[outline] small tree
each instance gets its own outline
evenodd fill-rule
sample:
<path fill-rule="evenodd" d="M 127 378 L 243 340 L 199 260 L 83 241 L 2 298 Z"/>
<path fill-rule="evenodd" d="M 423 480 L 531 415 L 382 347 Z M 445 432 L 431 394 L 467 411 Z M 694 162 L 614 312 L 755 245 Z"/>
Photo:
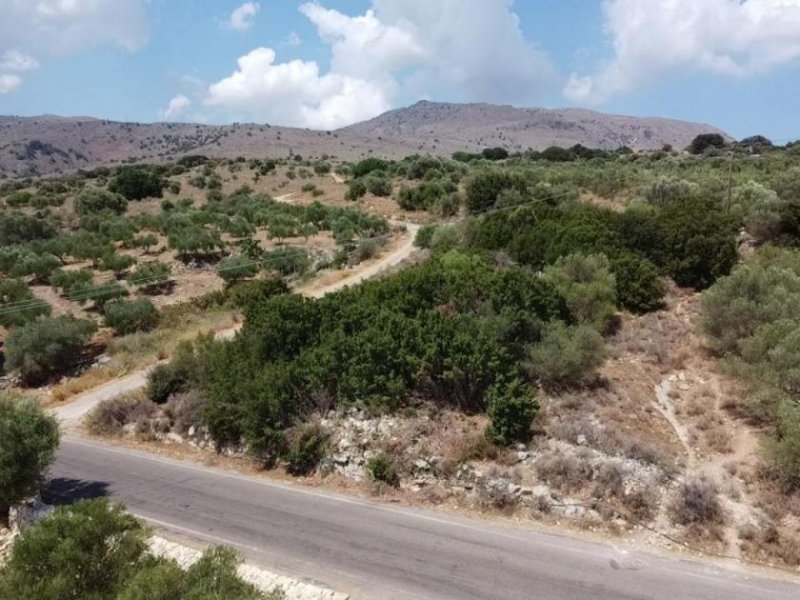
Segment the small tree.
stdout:
<path fill-rule="evenodd" d="M 220 261 L 218 268 L 218 275 L 228 284 L 254 277 L 258 272 L 260 268 L 259 263 L 241 255 L 232 255 Z"/>
<path fill-rule="evenodd" d="M 725 147 L 726 143 L 722 135 L 715 133 L 707 133 L 696 136 L 688 148 L 689 152 L 696 155 L 704 153 L 709 147 L 720 148 Z"/>
<path fill-rule="evenodd" d="M 529 361 L 527 368 L 530 376 L 545 384 L 565 384 L 572 385 L 581 383 L 592 377 L 605 360 L 606 354 L 605 346 L 601 336 L 592 326 L 584 325 L 569 328 L 559 321 L 555 321 L 548 326 L 540 342 L 532 346 L 529 352 Z"/>
<path fill-rule="evenodd" d="M 58 445 L 58 425 L 54 418 L 45 414 L 33 400 L 16 400 L 4 394 L 0 396 L 0 522 L 8 523 L 8 508 L 36 494 L 43 473 L 52 460 Z"/>
<path fill-rule="evenodd" d="M 0 325 L 7 328 L 24 324 L 35 319 L 40 316 L 49 316 L 52 308 L 46 301 L 37 299 L 23 281 L 15 279 L 0 280 Z"/>
<path fill-rule="evenodd" d="M 163 192 L 167 182 L 150 168 L 144 167 L 122 167 L 109 185 L 109 191 L 120 194 L 131 201 L 141 200 L 147 198 L 162 198 Z"/>
<path fill-rule="evenodd" d="M 57 508 L 54 513 L 28 529 L 14 546 L 5 570 L 0 577 L 0 589 L 11 599 L 63 600 L 73 598 L 114 598 L 124 582 L 134 574 L 147 549 L 148 530 L 135 517 L 126 513 L 120 505 L 113 505 L 105 498 Z"/>
<path fill-rule="evenodd" d="M 573 254 L 559 259 L 555 264 L 545 269 L 545 278 L 562 294 L 573 317 L 577 322 L 591 324 L 602 332 L 607 328 L 615 312 L 616 294 L 616 280 L 611 272 L 609 260 L 603 254 L 589 255 Z"/>
<path fill-rule="evenodd" d="M 487 431 L 487 435 L 493 442 L 503 445 L 509 445 L 516 442 L 526 442 L 530 439 L 532 423 L 539 411 L 539 405 L 536 399 L 534 390 L 519 379 L 515 379 L 508 385 L 496 384 L 487 391 L 488 416 L 492 419 Z"/>
<path fill-rule="evenodd" d="M 21 377 L 26 384 L 40 383 L 51 376 L 67 369 L 78 361 L 85 345 L 97 327 L 92 321 L 82 320 L 69 316 L 60 316 L 52 318 L 42 318 L 12 330 L 8 335 L 6 342 L 6 359 L 8 367 L 12 370 L 19 369 Z"/>
<path fill-rule="evenodd" d="M 108 212 L 116 214 L 123 214 L 127 209 L 128 200 L 120 194 L 114 193 L 107 190 L 100 189 L 86 188 L 75 198 L 74 209 L 77 214 L 82 216 L 93 215 L 103 212 Z"/>
<path fill-rule="evenodd" d="M 131 301 L 117 300 L 106 305 L 104 309 L 105 325 L 112 328 L 121 336 L 139 331 L 146 331 L 155 327 L 158 321 L 159 314 L 157 309 L 149 299 L 144 298 Z"/>

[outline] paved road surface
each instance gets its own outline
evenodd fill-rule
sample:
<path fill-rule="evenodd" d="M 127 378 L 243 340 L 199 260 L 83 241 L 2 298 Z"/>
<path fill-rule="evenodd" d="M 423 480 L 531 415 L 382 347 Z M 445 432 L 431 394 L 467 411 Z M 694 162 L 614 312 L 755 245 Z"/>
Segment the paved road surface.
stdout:
<path fill-rule="evenodd" d="M 729 571 L 707 564 L 645 554 L 604 545 L 426 511 L 403 509 L 301 488 L 269 483 L 233 473 L 70 438 L 64 440 L 51 474 L 50 488 L 59 494 L 78 498 L 107 492 L 125 503 L 137 514 L 172 533 L 208 543 L 233 545 L 250 560 L 279 572 L 320 581 L 357 599 L 560 600 L 790 600 L 800 599 L 800 585 L 751 577 L 742 570 Z"/>

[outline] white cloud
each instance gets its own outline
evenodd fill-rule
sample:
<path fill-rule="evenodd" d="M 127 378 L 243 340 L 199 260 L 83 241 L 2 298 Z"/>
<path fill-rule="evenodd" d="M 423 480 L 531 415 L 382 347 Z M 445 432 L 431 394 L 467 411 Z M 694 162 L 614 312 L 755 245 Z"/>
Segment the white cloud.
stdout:
<path fill-rule="evenodd" d="M 8 74 L 0 74 L 0 95 L 9 93 L 19 88 L 22 84 L 22 79 L 18 75 Z"/>
<path fill-rule="evenodd" d="M 0 70 L 21 72 L 39 68 L 40 62 L 51 56 L 65 56 L 98 45 L 115 45 L 130 51 L 138 50 L 147 42 L 148 36 L 145 5 L 148 0 L 0 0 Z M 18 88 L 23 80 L 17 75 L 2 75 L 2 93 Z"/>
<path fill-rule="evenodd" d="M 285 46 L 296 47 L 302 45 L 302 39 L 296 31 L 291 31 L 280 43 Z"/>
<path fill-rule="evenodd" d="M 166 109 L 161 112 L 162 119 L 167 121 L 176 119 L 180 117 L 189 109 L 193 102 L 185 95 L 177 95 L 171 99 Z"/>
<path fill-rule="evenodd" d="M 572 75 L 565 89 L 566 96 L 575 102 L 602 102 L 617 94 L 626 92 L 669 70 L 685 68 L 740 78 L 762 74 L 800 58 L 800 0 L 606 0 L 604 6 L 605 29 L 613 45 L 614 57 L 591 75 Z"/>
<path fill-rule="evenodd" d="M 8 50 L 0 54 L 0 70 L 9 71 L 15 71 L 20 72 L 34 70 L 40 67 L 39 62 L 34 58 L 17 50 Z"/>
<path fill-rule="evenodd" d="M 230 16 L 227 24 L 229 28 L 240 31 L 248 29 L 252 26 L 254 18 L 260 10 L 260 4 L 256 2 L 247 2 L 234 10 Z"/>
<path fill-rule="evenodd" d="M 274 50 L 267 48 L 258 48 L 238 60 L 238 69 L 230 76 L 210 86 L 206 102 L 209 106 L 219 107 L 262 120 L 286 125 L 330 129 L 359 120 L 365 114 L 378 114 L 388 109 L 390 105 L 384 90 L 364 80 L 333 73 L 321 75 L 317 63 L 298 60 L 276 64 Z"/>
<path fill-rule="evenodd" d="M 454 99 L 531 103 L 556 80 L 555 70 L 547 57 L 523 36 L 517 16 L 511 11 L 513 0 L 484 0 L 465 10 L 463 0 L 373 0 L 371 9 L 362 15 L 350 16 L 311 1 L 301 5 L 300 10 L 315 26 L 321 40 L 331 47 L 330 71 L 322 73 L 318 63 L 297 60 L 280 64 L 272 48 L 259 48 L 240 58 L 236 72 L 209 88 L 205 103 L 230 114 L 278 123 L 317 128 L 334 128 L 372 117 L 397 105 L 400 88 L 412 84 L 419 96 L 456 95 Z"/>

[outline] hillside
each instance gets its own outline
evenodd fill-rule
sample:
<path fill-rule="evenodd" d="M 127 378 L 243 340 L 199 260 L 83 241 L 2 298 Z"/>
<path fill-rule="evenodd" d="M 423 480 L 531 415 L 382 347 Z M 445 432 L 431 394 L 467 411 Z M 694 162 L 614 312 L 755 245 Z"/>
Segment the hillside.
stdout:
<path fill-rule="evenodd" d="M 244 156 L 248 158 L 279 157 L 294 153 L 313 158 L 325 155 L 345 160 L 357 159 L 372 153 L 395 158 L 418 152 L 448 155 L 457 150 L 475 151 L 488 146 L 502 146 L 511 150 L 540 149 L 553 145 L 570 146 L 579 143 L 589 147 L 614 148 L 624 145 L 637 149 L 655 149 L 667 144 L 683 149 L 697 134 L 719 130 L 706 125 L 658 118 L 640 118 L 610 115 L 579 109 L 550 110 L 533 108 L 525 109 L 484 104 L 449 104 L 420 102 L 412 106 L 392 111 L 368 121 L 330 132 L 252 124 L 236 124 L 225 126 L 164 123 L 145 124 L 116 122 L 85 117 L 64 118 L 52 116 L 30 117 L 0 117 L 0 177 L 45 176 L 125 162 L 162 162 L 195 152 L 217 157 Z"/>

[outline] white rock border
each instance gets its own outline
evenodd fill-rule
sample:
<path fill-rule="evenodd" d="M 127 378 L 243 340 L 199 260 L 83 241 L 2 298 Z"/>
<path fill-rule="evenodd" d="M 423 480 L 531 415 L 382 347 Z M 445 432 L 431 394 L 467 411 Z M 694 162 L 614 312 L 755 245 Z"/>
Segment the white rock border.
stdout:
<path fill-rule="evenodd" d="M 285 595 L 286 600 L 348 600 L 349 596 L 330 589 L 274 573 L 247 563 L 241 563 L 238 568 L 238 573 L 241 578 L 266 593 L 281 590 Z M 169 541 L 155 535 L 149 540 L 150 552 L 155 556 L 175 560 L 181 568 L 186 569 L 198 561 L 202 555 L 202 551 Z"/>

